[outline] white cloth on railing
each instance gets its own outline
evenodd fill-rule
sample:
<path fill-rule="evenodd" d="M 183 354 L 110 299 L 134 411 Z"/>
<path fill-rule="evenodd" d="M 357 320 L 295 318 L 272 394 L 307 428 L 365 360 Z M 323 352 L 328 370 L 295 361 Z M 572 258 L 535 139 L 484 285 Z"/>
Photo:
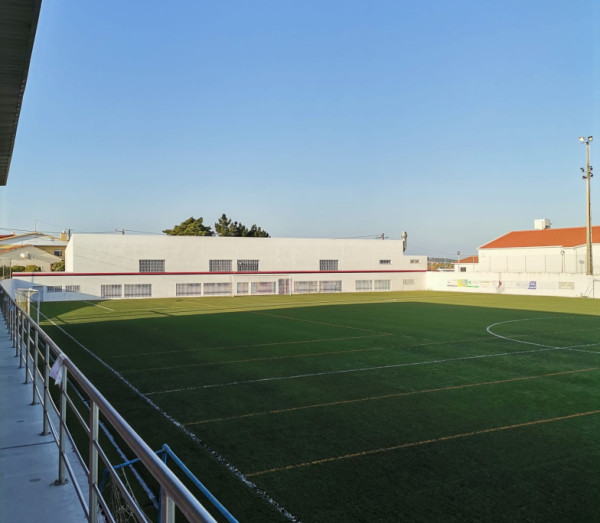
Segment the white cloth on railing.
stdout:
<path fill-rule="evenodd" d="M 50 371 L 49 376 L 55 380 L 55 384 L 59 384 L 62 380 L 63 368 L 63 359 L 62 355 L 58 355 Z"/>

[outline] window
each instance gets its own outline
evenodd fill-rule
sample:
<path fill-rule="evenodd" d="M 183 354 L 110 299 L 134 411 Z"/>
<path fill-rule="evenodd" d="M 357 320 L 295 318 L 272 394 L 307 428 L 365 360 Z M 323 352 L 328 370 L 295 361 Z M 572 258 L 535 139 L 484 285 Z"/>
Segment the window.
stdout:
<path fill-rule="evenodd" d="M 320 260 L 320 271 L 337 271 L 338 269 L 338 260 Z"/>
<path fill-rule="evenodd" d="M 387 259 L 388 260 L 379 260 L 379 263 L 383 265 L 389 265 L 391 264 L 391 260 Z"/>
<path fill-rule="evenodd" d="M 342 290 L 342 282 L 340 281 L 321 281 L 320 284 L 320 292 L 324 293 L 341 292 Z"/>
<path fill-rule="evenodd" d="M 299 294 L 310 293 L 314 293 L 318 292 L 318 281 L 294 281 L 294 293 Z"/>
<path fill-rule="evenodd" d="M 240 295 L 244 295 L 249 293 L 249 283 L 247 282 L 238 282 L 237 285 L 237 294 Z"/>
<path fill-rule="evenodd" d="M 404 285 L 413 285 L 415 284 L 415 280 L 413 279 L 404 279 L 403 282 Z"/>
<path fill-rule="evenodd" d="M 466 272 L 467 270 L 467 268 L 465 267 L 460 267 L 460 272 Z"/>
<path fill-rule="evenodd" d="M 151 292 L 151 284 L 124 284 L 124 298 L 143 297 L 151 297 L 152 293 Z"/>
<path fill-rule="evenodd" d="M 232 260 L 209 260 L 209 272 L 232 272 Z"/>
<path fill-rule="evenodd" d="M 391 280 L 375 280 L 374 283 L 374 290 L 390 290 L 391 288 Z"/>
<path fill-rule="evenodd" d="M 176 285 L 176 296 L 197 296 L 201 295 L 201 289 L 202 283 L 180 283 Z"/>
<path fill-rule="evenodd" d="M 65 292 L 80 292 L 80 285 L 66 285 L 65 288 Z"/>
<path fill-rule="evenodd" d="M 420 260 L 418 259 L 411 259 L 410 262 L 412 264 L 416 264 L 420 263 Z"/>
<path fill-rule="evenodd" d="M 231 295 L 231 283 L 204 283 L 204 295 Z"/>
<path fill-rule="evenodd" d="M 47 292 L 51 293 L 62 292 L 63 292 L 63 287 L 61 286 L 47 286 Z"/>
<path fill-rule="evenodd" d="M 252 282 L 251 287 L 251 294 L 276 294 L 276 282 Z"/>
<path fill-rule="evenodd" d="M 356 291 L 372 291 L 373 287 L 373 281 L 371 280 L 356 280 Z"/>
<path fill-rule="evenodd" d="M 159 260 L 145 260 L 139 259 L 139 272 L 165 272 L 165 259 Z"/>
<path fill-rule="evenodd" d="M 122 285 L 117 285 L 113 284 L 111 285 L 101 285 L 101 298 L 118 298 L 122 297 Z"/>
<path fill-rule="evenodd" d="M 55 249 L 54 251 L 54 255 L 58 257 L 62 257 L 63 253 L 64 252 L 60 249 Z"/>
<path fill-rule="evenodd" d="M 257 272 L 259 269 L 259 260 L 237 260 L 237 271 L 240 272 L 250 272 L 248 271 Z"/>

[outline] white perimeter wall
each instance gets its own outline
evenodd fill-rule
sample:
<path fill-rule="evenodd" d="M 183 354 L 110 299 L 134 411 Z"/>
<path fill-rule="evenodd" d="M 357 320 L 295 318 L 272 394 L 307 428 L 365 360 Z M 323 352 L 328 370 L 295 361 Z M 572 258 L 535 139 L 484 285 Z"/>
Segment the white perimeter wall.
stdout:
<path fill-rule="evenodd" d="M 317 273 L 269 274 L 237 274 L 233 273 L 207 274 L 123 274 L 89 275 L 60 273 L 15 275 L 11 282 L 14 288 L 33 288 L 41 292 L 43 301 L 94 300 L 103 299 L 103 286 L 121 286 L 121 295 L 111 298 L 142 298 L 149 297 L 158 298 L 208 296 L 223 296 L 289 294 L 345 292 L 363 292 L 421 290 L 426 287 L 427 272 L 397 273 L 374 272 L 346 273 Z M 177 288 L 186 284 L 199 285 L 200 293 L 195 295 L 178 295 Z M 136 292 L 136 286 L 143 286 L 144 291 L 151 290 L 151 295 L 128 296 L 126 292 Z"/>
<path fill-rule="evenodd" d="M 426 288 L 430 290 L 443 291 L 453 291 L 473 293 L 499 293 L 523 295 L 577 297 L 600 298 L 600 276 L 595 277 L 582 274 L 554 274 L 529 272 L 531 273 L 482 272 L 458 273 L 428 272 Z"/>

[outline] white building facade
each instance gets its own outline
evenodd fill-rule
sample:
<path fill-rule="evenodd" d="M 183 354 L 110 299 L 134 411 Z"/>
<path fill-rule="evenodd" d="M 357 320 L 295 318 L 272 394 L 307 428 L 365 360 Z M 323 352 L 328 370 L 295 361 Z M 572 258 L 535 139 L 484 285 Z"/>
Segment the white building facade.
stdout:
<path fill-rule="evenodd" d="M 219 296 L 418 290 L 426 288 L 427 256 L 404 256 L 403 242 L 398 240 L 366 240 L 204 237 L 170 236 L 73 234 L 66 250 L 65 259 L 66 271 L 62 273 L 22 274 L 15 278 L 15 286 L 35 287 L 43 296 L 43 301 L 164 297 Z"/>

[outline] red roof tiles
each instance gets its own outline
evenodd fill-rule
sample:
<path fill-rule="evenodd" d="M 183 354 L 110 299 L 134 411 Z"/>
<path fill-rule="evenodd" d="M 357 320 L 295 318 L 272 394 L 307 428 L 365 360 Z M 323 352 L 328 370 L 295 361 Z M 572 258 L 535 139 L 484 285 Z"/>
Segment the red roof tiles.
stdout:
<path fill-rule="evenodd" d="M 507 248 L 534 247 L 573 247 L 586 244 L 586 227 L 577 227 L 573 228 L 551 229 L 536 230 L 516 231 L 510 232 L 480 247 L 480 249 Z M 592 226 L 592 240 L 600 241 L 600 226 Z"/>

